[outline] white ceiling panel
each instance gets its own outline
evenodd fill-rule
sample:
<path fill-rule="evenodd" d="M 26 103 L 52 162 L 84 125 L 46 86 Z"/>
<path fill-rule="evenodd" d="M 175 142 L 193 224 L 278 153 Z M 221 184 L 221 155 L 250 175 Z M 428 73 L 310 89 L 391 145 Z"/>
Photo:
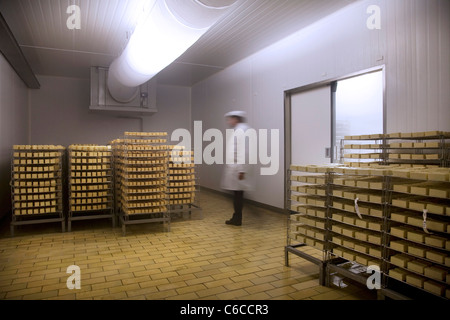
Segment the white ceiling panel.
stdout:
<path fill-rule="evenodd" d="M 107 67 L 121 52 L 127 43 L 128 35 L 132 33 L 138 20 L 144 15 L 144 10 L 153 0 L 0 0 L 0 11 L 10 27 L 32 68 L 36 74 L 83 78 L 89 78 L 89 67 L 94 66 Z M 358 0 L 238 0 L 232 12 L 214 26 L 192 47 L 188 50 L 176 61 L 157 76 L 160 83 L 190 86 L 305 27 Z M 69 30 L 65 24 L 70 15 L 66 11 L 71 4 L 79 5 L 81 16 L 81 30 Z"/>

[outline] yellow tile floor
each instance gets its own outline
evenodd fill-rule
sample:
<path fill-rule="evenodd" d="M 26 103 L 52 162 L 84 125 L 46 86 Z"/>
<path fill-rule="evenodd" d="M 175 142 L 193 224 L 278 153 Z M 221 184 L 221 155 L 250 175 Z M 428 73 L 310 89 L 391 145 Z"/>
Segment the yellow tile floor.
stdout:
<path fill-rule="evenodd" d="M 232 200 L 219 194 L 202 191 L 200 197 L 204 219 L 198 219 L 198 213 L 193 214 L 192 218 L 178 219 L 171 223 L 171 232 L 167 232 L 162 224 L 135 225 L 127 227 L 127 235 L 123 236 L 120 228 L 112 229 L 109 221 L 79 221 L 72 224 L 72 232 L 60 233 L 60 224 L 24 226 L 16 228 L 15 237 L 10 238 L 9 225 L 3 225 L 0 235 L 0 299 L 115 299 L 143 299 L 160 300 L 167 299 L 190 300 L 204 299 L 211 300 L 266 300 L 273 299 L 290 300 L 311 299 L 316 300 L 357 299 L 376 299 L 376 294 L 360 286 L 352 284 L 344 289 L 322 287 L 318 284 L 318 266 L 290 254 L 290 267 L 284 266 L 284 247 L 286 243 L 286 219 L 282 214 L 247 205 L 244 210 L 244 219 L 242 227 L 228 226 L 223 223 L 232 215 Z M 66 283 L 69 276 L 66 272 L 69 265 L 78 265 L 81 271 L 81 290 L 68 290 Z"/>

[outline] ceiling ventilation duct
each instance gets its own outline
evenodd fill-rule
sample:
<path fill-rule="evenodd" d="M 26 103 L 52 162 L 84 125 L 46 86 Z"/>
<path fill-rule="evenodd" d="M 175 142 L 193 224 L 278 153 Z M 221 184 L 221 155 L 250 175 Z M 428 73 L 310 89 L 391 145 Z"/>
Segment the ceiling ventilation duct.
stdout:
<path fill-rule="evenodd" d="M 120 103 L 129 103 L 139 97 L 139 87 L 151 79 L 180 56 L 190 47 L 212 26 L 225 14 L 229 11 L 236 0 L 153 0 L 153 5 L 147 17 L 136 28 L 121 56 L 114 61 L 110 66 L 107 78 L 107 85 L 109 92 L 113 99 Z"/>

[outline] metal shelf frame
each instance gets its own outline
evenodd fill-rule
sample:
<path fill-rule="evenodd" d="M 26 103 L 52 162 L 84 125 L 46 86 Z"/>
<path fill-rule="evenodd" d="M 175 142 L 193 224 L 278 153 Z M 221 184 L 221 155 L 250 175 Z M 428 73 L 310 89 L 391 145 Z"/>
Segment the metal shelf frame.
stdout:
<path fill-rule="evenodd" d="M 379 135 L 379 137 L 373 138 L 368 137 L 357 139 L 345 139 L 341 140 L 340 158 L 340 162 L 344 164 L 344 159 L 353 159 L 344 157 L 345 150 L 377 150 L 380 155 L 380 159 L 373 159 L 374 161 L 384 165 L 395 164 L 411 164 L 434 165 L 444 167 L 449 167 L 450 163 L 450 144 L 449 146 L 450 136 L 443 134 L 424 136 L 397 137 L 393 135 Z M 411 151 L 411 154 L 421 154 L 425 155 L 428 151 L 435 150 L 439 156 L 439 159 L 393 159 L 389 157 L 393 150 L 398 150 L 403 151 L 407 150 Z M 391 144 L 394 141 L 413 141 L 417 143 L 424 143 L 431 140 L 438 141 L 439 145 L 438 147 L 392 147 Z M 350 142 L 353 141 L 372 141 L 380 146 L 378 148 L 350 149 L 345 149 L 346 142 Z M 360 159 L 355 159 L 356 160 L 362 160 Z"/>
<path fill-rule="evenodd" d="M 386 244 L 385 262 L 387 266 L 385 271 L 386 275 L 386 290 L 388 290 L 387 296 L 394 294 L 393 299 L 406 300 L 415 298 L 428 299 L 449 300 L 444 297 L 439 296 L 406 282 L 395 279 L 389 276 L 388 271 L 390 267 L 403 269 L 409 273 L 424 277 L 424 275 L 415 272 L 409 269 L 403 268 L 391 263 L 390 258 L 396 252 L 399 254 L 406 254 L 415 259 L 427 262 L 434 265 L 439 264 L 424 257 L 417 256 L 409 253 L 398 252 L 389 246 L 392 240 L 399 240 L 414 244 L 419 247 L 449 253 L 448 249 L 436 247 L 423 243 L 415 242 L 409 239 L 398 237 L 390 233 L 391 227 L 396 226 L 406 226 L 412 230 L 417 230 L 423 232 L 423 228 L 417 227 L 397 221 L 391 220 L 391 213 L 401 212 L 421 215 L 422 213 L 418 211 L 395 207 L 392 203 L 395 194 L 401 194 L 407 197 L 409 193 L 401 193 L 393 189 L 393 177 L 388 177 L 389 181 L 386 191 L 389 203 L 388 215 L 386 217 Z M 430 213 L 428 213 L 428 218 L 433 217 L 434 219 L 445 220 L 446 216 Z M 432 235 L 439 235 L 442 237 L 448 236 L 448 233 L 444 232 L 432 231 Z M 450 288 L 450 284 L 444 281 L 439 281 L 435 279 L 429 279 L 435 282 Z M 406 178 L 400 178 L 402 180 L 416 183 L 421 180 Z M 450 199 L 445 200 L 450 204 Z M 441 264 L 441 267 L 445 268 L 447 267 Z M 446 183 L 450 186 L 450 182 Z M 441 183 L 441 181 L 435 181 Z"/>
<path fill-rule="evenodd" d="M 189 218 L 192 218 L 192 212 L 200 212 L 200 219 L 203 219 L 203 211 L 200 205 L 199 200 L 198 193 L 200 193 L 200 186 L 199 179 L 195 174 L 196 166 L 194 161 L 192 161 L 193 154 L 193 150 L 186 150 L 181 147 L 172 145 L 168 147 L 170 151 L 177 150 L 181 153 L 175 158 L 190 158 L 191 161 L 180 161 L 180 163 L 173 163 L 171 158 L 169 162 L 169 169 L 170 177 L 168 181 L 168 186 L 167 191 L 169 199 L 169 211 L 172 219 L 176 216 L 181 216 L 183 219 L 185 214 L 188 214 Z M 187 188 L 194 189 L 190 191 L 178 191 L 177 188 L 184 188 L 182 187 L 172 186 L 172 183 L 176 183 L 178 182 L 190 184 Z M 180 199 L 183 203 L 175 203 L 178 199 L 170 197 L 177 194 L 183 195 Z M 191 197 L 187 197 L 188 193 L 192 193 L 194 197 L 193 201 L 190 201 Z M 187 171 L 189 172 L 182 172 Z"/>
<path fill-rule="evenodd" d="M 325 174 L 327 182 L 325 185 L 327 189 L 326 192 L 326 206 L 322 209 L 325 209 L 325 222 L 326 226 L 325 231 L 324 247 L 322 260 L 298 249 L 308 246 L 307 244 L 298 242 L 294 244 L 290 235 L 292 222 L 291 215 L 296 213 L 290 209 L 292 203 L 290 198 L 292 182 L 291 179 L 292 171 L 288 168 L 287 175 L 287 197 L 286 201 L 287 205 L 286 211 L 288 212 L 287 217 L 288 221 L 287 226 L 287 241 L 284 252 L 285 254 L 285 266 L 289 268 L 289 254 L 293 254 L 315 264 L 319 267 L 319 282 L 321 285 L 325 285 L 326 279 L 326 266 L 328 261 L 328 257 L 327 253 L 329 244 L 330 234 L 328 231 L 329 219 L 329 205 L 330 201 L 329 194 L 329 180 L 331 176 L 327 173 Z"/>
<path fill-rule="evenodd" d="M 171 215 L 171 219 L 172 219 L 174 215 L 180 215 L 184 218 L 184 214 L 188 214 L 189 218 L 192 218 L 192 213 L 195 212 L 199 212 L 200 214 L 200 218 L 202 221 L 203 217 L 203 211 L 198 198 L 198 195 L 201 191 L 200 186 L 198 182 L 198 177 L 194 180 L 196 181 L 194 186 L 195 190 L 190 192 L 192 192 L 196 194 L 193 202 L 191 202 L 183 204 L 171 204 L 169 199 L 169 210 Z M 168 193 L 170 198 L 170 194 L 174 194 L 169 191 Z"/>
<path fill-rule="evenodd" d="M 12 237 L 14 237 L 16 226 L 53 223 L 61 223 L 61 231 L 65 233 L 65 221 L 63 195 L 64 191 L 64 180 L 63 169 L 65 157 L 65 148 L 58 146 L 15 146 L 12 151 L 11 158 L 11 189 L 12 219 L 10 225 L 10 232 Z M 47 201 L 57 202 L 54 204 L 37 207 L 40 208 L 56 208 L 56 210 L 46 213 L 20 214 L 16 214 L 16 210 L 22 209 L 33 210 L 38 209 L 32 206 L 20 208 L 16 208 L 16 205 L 22 202 L 49 202 Z M 38 199 L 29 200 L 19 200 L 15 197 L 29 196 L 32 195 L 56 194 L 51 199 L 38 197 Z M 39 177 L 35 178 L 32 176 L 40 174 L 48 174 L 47 177 Z M 39 192 L 41 188 L 49 188 L 49 191 L 45 191 Z M 22 170 L 16 171 L 16 168 L 24 168 L 32 170 Z M 30 195 L 28 188 L 34 191 Z M 26 188 L 27 192 L 18 191 Z M 33 169 L 42 168 L 42 171 L 36 170 Z M 53 167 L 53 171 L 45 168 L 49 168 Z M 21 178 L 24 173 L 25 178 Z M 50 188 L 55 188 L 51 192 Z M 37 159 L 37 163 L 33 162 Z"/>
<path fill-rule="evenodd" d="M 112 228 L 115 228 L 116 222 L 116 217 L 114 209 L 114 166 L 112 150 L 108 146 L 88 145 L 76 145 L 68 147 L 68 164 L 67 168 L 68 176 L 68 214 L 67 218 L 68 232 L 72 232 L 72 222 L 76 221 L 106 219 L 111 219 Z M 95 199 L 97 198 L 105 198 L 108 200 L 97 203 L 71 203 L 75 200 L 82 200 Z M 73 209 L 79 206 L 83 206 L 102 205 L 106 205 L 106 208 L 79 210 Z M 106 192 L 106 195 L 86 197 L 79 197 L 78 194 L 82 193 L 86 194 L 91 192 Z M 80 179 L 97 179 L 102 178 L 102 182 L 90 183 L 77 183 L 76 181 Z M 83 186 L 94 186 L 98 186 L 91 190 L 72 190 L 72 187 Z M 87 176 L 92 172 L 102 172 L 101 176 Z M 90 166 L 100 167 L 102 168 L 89 169 Z M 103 168 L 104 165 L 110 165 L 107 168 Z M 106 189 L 102 186 L 108 186 Z"/>
<path fill-rule="evenodd" d="M 285 265 L 289 267 L 289 260 L 288 255 L 291 253 L 320 266 L 320 276 L 321 284 L 329 286 L 331 284 L 330 277 L 334 274 L 338 274 L 362 284 L 365 285 L 369 274 L 356 274 L 345 269 L 339 266 L 339 264 L 348 260 L 331 253 L 334 247 L 340 247 L 344 248 L 346 247 L 332 242 L 332 235 L 343 236 L 332 231 L 332 226 L 336 224 L 345 226 L 345 223 L 333 219 L 333 214 L 336 210 L 333 206 L 333 202 L 336 198 L 350 201 L 351 199 L 337 197 L 333 195 L 333 191 L 336 186 L 333 182 L 336 178 L 340 177 L 342 173 L 332 171 L 328 173 L 327 184 L 326 188 L 327 192 L 327 225 L 325 233 L 325 246 L 324 259 L 322 260 L 296 249 L 306 246 L 304 243 L 296 244 L 292 244 L 290 234 L 291 214 L 295 212 L 291 210 L 291 201 L 290 196 L 292 184 L 291 177 L 292 171 L 288 169 L 286 185 L 287 187 L 285 204 L 288 215 L 287 242 L 285 249 Z M 397 211 L 392 205 L 393 189 L 393 184 L 402 178 L 383 174 L 379 176 L 383 187 L 379 190 L 382 198 L 381 204 L 382 212 L 382 217 L 373 217 L 380 221 L 381 229 L 379 233 L 381 237 L 381 244 L 379 245 L 381 252 L 381 257 L 373 257 L 378 260 L 381 274 L 381 288 L 378 292 L 378 299 L 408 299 L 418 297 L 423 297 L 431 299 L 441 299 L 446 300 L 445 297 L 438 296 L 432 293 L 408 283 L 400 281 L 402 285 L 398 285 L 398 280 L 394 279 L 389 276 L 389 271 L 391 267 L 390 258 L 393 249 L 389 246 L 393 236 L 389 232 L 392 223 L 391 219 L 391 214 Z M 448 250 L 443 248 L 434 248 L 441 252 L 448 252 Z M 337 186 L 345 189 L 352 190 L 351 186 Z M 439 235 L 448 237 L 448 233 L 444 233 L 434 232 Z M 343 174 L 345 176 L 359 176 L 356 174 L 349 174 Z M 438 215 L 430 214 L 441 219 L 446 219 Z M 355 249 L 349 248 L 347 249 L 353 252 L 358 253 Z M 448 283 L 441 281 L 440 283 L 449 287 Z M 363 176 L 371 177 L 375 175 L 360 174 Z M 368 231 L 369 229 L 361 227 L 361 230 Z M 361 254 L 369 256 L 367 253 L 361 252 Z M 345 213 L 345 210 L 339 210 L 339 212 Z M 348 215 L 355 214 L 349 211 Z M 428 245 L 422 244 L 424 246 L 431 248 Z M 417 180 L 411 179 L 414 183 Z M 414 293 L 409 295 L 409 291 Z"/>
<path fill-rule="evenodd" d="M 168 168 L 169 160 L 169 154 L 167 144 L 167 134 L 163 135 L 159 133 L 125 133 L 123 140 L 117 141 L 113 143 L 114 155 L 114 162 L 116 163 L 115 174 L 116 187 L 115 190 L 115 209 L 118 214 L 123 236 L 126 236 L 126 227 L 130 225 L 135 225 L 153 223 L 162 223 L 167 227 L 167 231 L 170 232 L 170 225 L 171 221 L 168 195 L 167 194 L 167 184 L 169 177 L 169 172 Z M 135 193 L 135 199 L 129 198 L 124 194 L 122 187 L 130 185 L 136 182 L 144 183 L 151 181 L 155 182 L 146 185 L 148 189 L 140 189 L 144 191 Z M 142 208 L 143 213 L 130 213 L 124 205 L 129 203 L 142 204 L 135 208 Z M 145 177 L 140 178 L 139 170 L 135 170 L 125 173 L 128 168 L 132 168 L 149 169 L 142 172 L 155 174 L 155 178 Z M 160 194 L 155 201 L 161 201 L 161 204 L 151 204 L 152 199 L 139 199 L 139 195 L 152 195 Z M 149 210 L 146 212 L 150 208 L 157 208 L 155 212 Z M 160 186 L 155 190 L 150 190 L 155 186 Z M 131 146 L 143 146 L 136 149 Z M 138 190 L 140 186 L 132 186 Z"/>

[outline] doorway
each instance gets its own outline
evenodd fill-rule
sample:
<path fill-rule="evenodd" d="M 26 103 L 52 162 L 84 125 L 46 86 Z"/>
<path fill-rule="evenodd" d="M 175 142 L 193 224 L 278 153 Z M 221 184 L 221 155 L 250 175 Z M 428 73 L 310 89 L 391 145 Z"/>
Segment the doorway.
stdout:
<path fill-rule="evenodd" d="M 285 92 L 285 166 L 286 170 L 292 164 L 304 165 L 334 163 L 340 162 L 340 142 L 345 136 L 381 133 L 385 133 L 386 128 L 385 105 L 385 94 L 384 90 L 385 78 L 384 66 L 346 76 L 290 90 Z"/>

